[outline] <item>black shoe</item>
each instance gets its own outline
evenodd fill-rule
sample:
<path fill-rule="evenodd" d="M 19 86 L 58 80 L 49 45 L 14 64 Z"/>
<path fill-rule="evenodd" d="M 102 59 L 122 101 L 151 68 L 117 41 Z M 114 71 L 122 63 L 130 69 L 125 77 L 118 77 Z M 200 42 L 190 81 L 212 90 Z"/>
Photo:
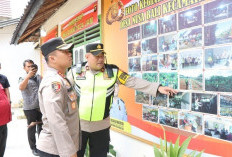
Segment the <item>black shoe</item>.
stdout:
<path fill-rule="evenodd" d="M 32 154 L 35 156 L 39 156 L 39 155 L 36 148 L 34 149 L 32 149 Z"/>

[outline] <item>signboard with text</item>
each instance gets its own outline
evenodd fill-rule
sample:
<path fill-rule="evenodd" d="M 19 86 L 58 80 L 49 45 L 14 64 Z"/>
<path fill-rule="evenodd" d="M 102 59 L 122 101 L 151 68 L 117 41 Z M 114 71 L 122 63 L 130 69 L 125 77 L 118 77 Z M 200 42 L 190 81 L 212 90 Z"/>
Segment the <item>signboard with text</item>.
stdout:
<path fill-rule="evenodd" d="M 67 38 L 75 34 L 76 33 L 81 31 L 94 25 L 98 23 L 98 12 L 97 1 L 93 3 L 92 4 L 76 14 L 61 24 L 61 34 L 62 38 L 66 39 Z"/>

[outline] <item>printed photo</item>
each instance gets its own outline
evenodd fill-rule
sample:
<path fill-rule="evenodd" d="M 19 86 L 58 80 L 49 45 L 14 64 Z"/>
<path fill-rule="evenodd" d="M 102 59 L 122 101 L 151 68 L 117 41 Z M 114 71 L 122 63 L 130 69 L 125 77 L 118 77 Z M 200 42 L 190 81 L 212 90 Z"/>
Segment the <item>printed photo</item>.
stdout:
<path fill-rule="evenodd" d="M 202 22 L 201 11 L 201 6 L 200 6 L 198 7 L 197 7 L 190 9 L 187 10 L 179 13 L 179 29 L 183 29 L 188 28 L 195 26 L 201 25 L 202 24 L 201 20 Z"/>
<path fill-rule="evenodd" d="M 142 76 L 143 79 L 148 81 L 151 82 L 158 82 L 158 73 L 143 73 Z"/>
<path fill-rule="evenodd" d="M 217 95 L 215 94 L 196 93 L 192 93 L 192 111 L 202 112 L 204 113 L 217 114 Z"/>
<path fill-rule="evenodd" d="M 228 92 L 232 92 L 232 70 L 207 70 L 209 71 L 205 71 L 205 90 L 208 91 L 213 91 Z"/>
<path fill-rule="evenodd" d="M 137 91 L 136 89 L 136 91 L 135 100 L 136 98 L 135 102 L 141 104 L 150 104 L 150 98 L 149 94 L 146 94 L 140 91 Z"/>
<path fill-rule="evenodd" d="M 203 72 L 199 70 L 193 70 L 195 71 L 190 70 L 192 71 L 182 71 L 178 74 L 180 74 L 180 89 L 183 90 L 203 90 L 203 74 L 202 74 Z"/>
<path fill-rule="evenodd" d="M 157 38 L 150 38 L 152 39 L 143 40 L 142 43 L 142 54 L 144 55 L 157 53 Z"/>
<path fill-rule="evenodd" d="M 206 116 L 208 117 L 205 117 L 205 126 L 204 133 L 205 135 L 220 139 L 232 142 L 232 120 L 227 119 L 223 118 L 214 117 L 210 116 Z"/>
<path fill-rule="evenodd" d="M 177 70 L 178 65 L 177 61 L 178 63 L 177 53 L 173 53 L 175 54 L 160 54 L 158 58 L 159 62 L 159 71 L 173 70 Z"/>
<path fill-rule="evenodd" d="M 137 58 L 129 58 L 129 72 L 136 72 L 141 71 L 141 63 L 140 62 L 141 58 L 139 57 Z"/>
<path fill-rule="evenodd" d="M 171 72 L 173 73 L 159 73 L 159 83 L 163 85 L 161 86 L 166 86 L 170 87 L 174 89 L 177 89 L 178 87 L 178 76 L 176 72 Z"/>
<path fill-rule="evenodd" d="M 128 57 L 137 56 L 141 56 L 141 44 L 140 46 L 141 42 L 139 41 L 138 41 L 128 44 Z"/>
<path fill-rule="evenodd" d="M 143 120 L 150 121 L 148 122 L 153 122 L 157 123 L 158 121 L 158 107 L 147 105 L 143 105 Z"/>
<path fill-rule="evenodd" d="M 193 113 L 181 112 L 179 115 L 179 129 L 183 129 L 184 130 L 193 132 L 202 134 L 202 130 L 203 130 L 202 126 L 203 118 L 202 114 Z"/>
<path fill-rule="evenodd" d="M 230 0 L 218 0 L 214 1 L 210 3 L 205 4 L 204 7 L 204 23 L 208 23 L 221 20 L 224 19 L 232 17 L 232 1 Z"/>
<path fill-rule="evenodd" d="M 142 56 L 142 70 L 145 71 L 157 71 L 157 55 L 153 55 L 149 56 Z"/>
<path fill-rule="evenodd" d="M 186 92 L 178 92 L 177 94 L 173 96 L 169 96 L 169 106 L 170 108 L 183 109 L 188 110 L 192 109 L 190 107 L 190 93 Z"/>
<path fill-rule="evenodd" d="M 176 127 L 177 129 L 178 123 L 178 111 L 173 110 L 163 109 L 160 108 L 159 111 L 159 123 L 165 125 L 171 126 L 172 127 Z"/>
<path fill-rule="evenodd" d="M 159 25 L 159 34 L 163 34 L 175 31 L 177 30 L 177 27 L 176 14 L 171 15 L 167 16 L 166 16 L 162 18 L 161 17 L 158 21 Z"/>
<path fill-rule="evenodd" d="M 232 68 L 232 46 L 225 46 L 221 47 L 208 49 L 205 50 L 205 68 L 214 68 L 212 69 L 219 68 Z"/>
<path fill-rule="evenodd" d="M 215 45 L 218 44 L 222 44 L 231 43 L 232 41 L 232 20 L 217 24 L 216 24 L 209 26 L 205 27 L 205 33 L 204 31 L 205 37 L 204 35 L 205 42 L 205 46 Z"/>
<path fill-rule="evenodd" d="M 142 73 L 140 72 L 129 72 L 129 75 L 133 77 L 143 78 L 142 77 Z"/>
<path fill-rule="evenodd" d="M 221 116 L 225 116 L 232 117 L 232 95 L 220 95 L 220 114 Z"/>
<path fill-rule="evenodd" d="M 198 50 L 186 51 L 179 53 L 179 64 L 180 64 L 179 66 L 181 70 L 196 69 L 202 69 L 202 50 L 200 49 L 196 49 Z"/>
<path fill-rule="evenodd" d="M 152 103 L 153 105 L 167 107 L 167 95 L 160 94 L 155 97 L 152 97 Z"/>
<path fill-rule="evenodd" d="M 191 48 L 200 47 L 202 46 L 202 28 L 196 28 L 198 29 L 184 30 L 178 33 L 179 41 L 179 47 L 180 51 L 182 49 L 187 49 Z"/>
<path fill-rule="evenodd" d="M 177 50 L 177 35 L 166 35 L 168 36 L 163 36 L 159 37 L 159 52 L 175 51 Z"/>
<path fill-rule="evenodd" d="M 135 27 L 130 29 L 128 29 L 128 42 L 129 42 L 141 39 L 140 28 L 140 26 Z"/>
<path fill-rule="evenodd" d="M 153 20 L 147 23 L 142 25 L 142 37 L 143 39 L 149 37 L 157 35 L 157 21 Z"/>

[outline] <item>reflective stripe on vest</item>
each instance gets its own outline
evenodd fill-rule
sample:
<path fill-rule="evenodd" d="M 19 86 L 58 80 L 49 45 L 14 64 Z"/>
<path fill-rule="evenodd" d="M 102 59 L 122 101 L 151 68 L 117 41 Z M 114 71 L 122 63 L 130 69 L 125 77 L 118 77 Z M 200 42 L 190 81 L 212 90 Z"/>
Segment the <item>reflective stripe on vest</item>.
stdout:
<path fill-rule="evenodd" d="M 99 72 L 98 74 L 94 75 L 88 69 L 85 74 L 86 79 L 76 79 L 77 73 L 76 75 L 75 68 L 72 68 L 72 72 L 74 77 L 75 83 L 75 89 L 80 97 L 79 104 L 79 110 L 80 118 L 84 120 L 91 121 L 100 121 L 109 116 L 109 112 L 112 101 L 113 96 L 115 87 L 114 87 L 117 77 L 118 69 L 113 69 L 114 75 L 115 76 L 109 79 L 104 79 L 103 75 L 107 71 L 103 72 Z"/>

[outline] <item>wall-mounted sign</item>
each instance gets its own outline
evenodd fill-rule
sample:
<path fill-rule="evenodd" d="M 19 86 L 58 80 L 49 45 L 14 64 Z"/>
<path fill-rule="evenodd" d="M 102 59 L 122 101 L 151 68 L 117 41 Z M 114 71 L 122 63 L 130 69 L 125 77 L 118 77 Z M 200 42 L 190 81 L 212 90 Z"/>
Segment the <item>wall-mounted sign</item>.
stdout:
<path fill-rule="evenodd" d="M 58 36 L 58 26 L 56 26 L 53 28 L 49 31 L 48 31 L 46 36 L 41 38 L 42 39 L 42 43 L 44 43 L 48 40 L 50 39 Z"/>
<path fill-rule="evenodd" d="M 63 22 L 61 26 L 61 35 L 64 39 L 71 36 L 76 33 L 81 31 L 94 25 L 98 23 L 98 19 L 97 14 L 98 13 L 97 8 L 97 1 L 96 1 L 89 6 L 68 19 Z"/>

